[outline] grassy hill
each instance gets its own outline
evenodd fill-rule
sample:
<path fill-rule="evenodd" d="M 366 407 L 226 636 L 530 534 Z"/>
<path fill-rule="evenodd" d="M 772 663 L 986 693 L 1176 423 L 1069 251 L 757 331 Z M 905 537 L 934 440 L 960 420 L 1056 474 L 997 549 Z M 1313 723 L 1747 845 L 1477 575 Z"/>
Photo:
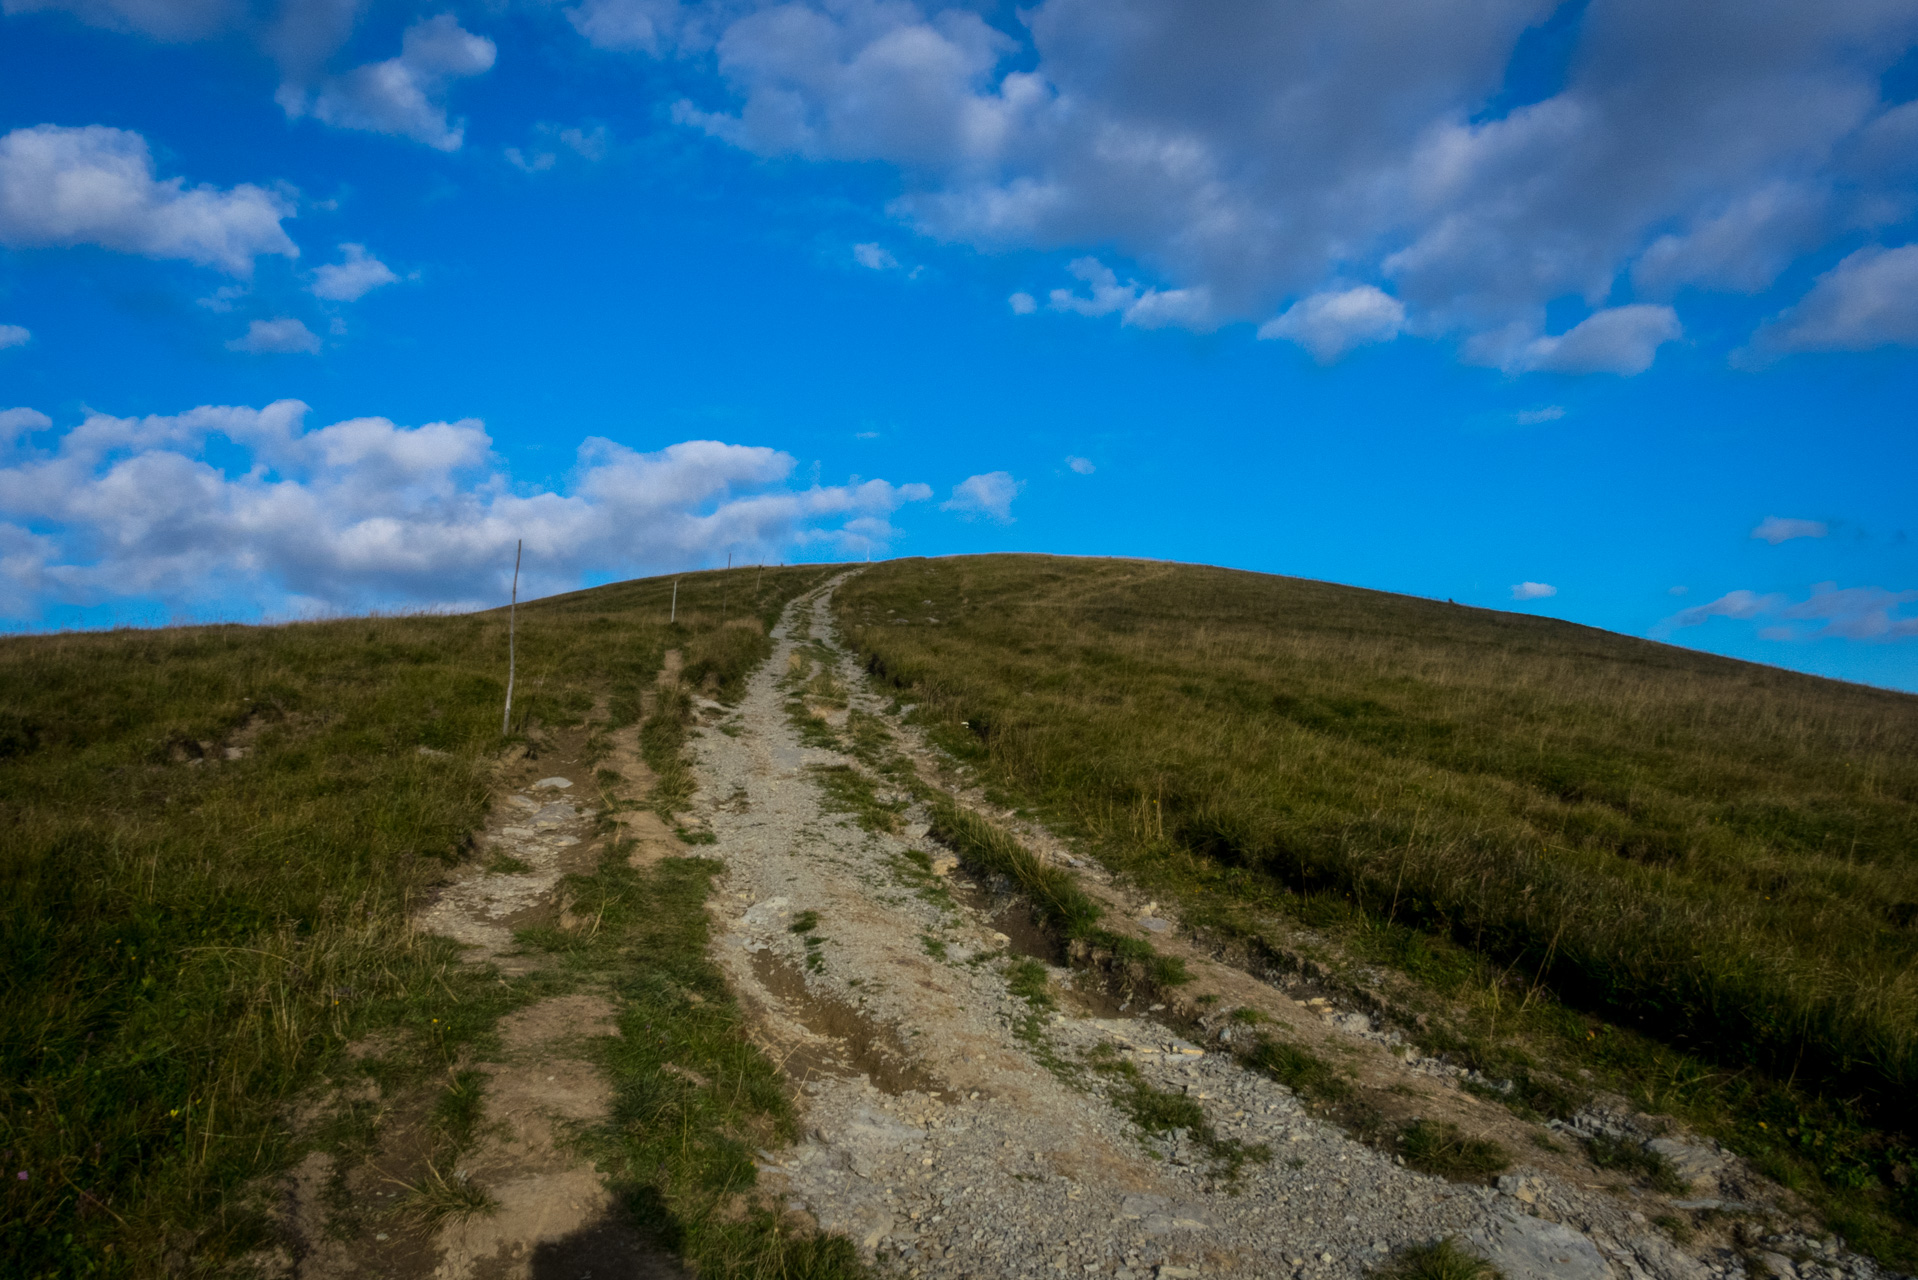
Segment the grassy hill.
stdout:
<path fill-rule="evenodd" d="M 429 1080 L 448 1071 L 509 1006 L 486 970 L 457 964 L 454 944 L 415 933 L 407 921 L 423 895 L 472 854 L 470 839 L 489 806 L 493 764 L 506 749 L 538 746 L 554 729 L 630 725 L 670 646 L 682 650 L 688 684 L 735 681 L 767 651 L 763 627 L 724 625 L 751 616 L 769 624 L 785 601 L 821 579 L 818 569 L 748 570 L 687 576 L 669 626 L 671 579 L 619 584 L 520 607 L 518 677 L 511 733 L 502 734 L 507 614 L 369 618 L 261 627 L 215 626 L 13 638 L 0 641 L 0 1059 L 1 1272 L 12 1277 L 211 1274 L 268 1236 L 253 1186 L 313 1141 L 287 1122 L 289 1104 L 354 1042 L 379 1032 L 399 1047 L 390 1069 Z M 680 729 L 656 716 L 646 731 L 672 757 Z"/>
<path fill-rule="evenodd" d="M 1032 807 L 1115 865 L 1168 892 L 1204 885 L 1212 896 L 1188 910 L 1230 932 L 1233 899 L 1347 931 L 1378 956 L 1442 977 L 1451 990 L 1488 982 L 1494 1029 L 1503 988 L 1518 1002 L 1549 991 L 1569 1014 L 1596 1015 L 1653 1038 L 1617 1055 L 1642 1077 L 1690 1072 L 1694 1098 L 1714 1101 L 1745 1150 L 1778 1154 L 1777 1172 L 1818 1182 L 1831 1204 L 1871 1202 L 1907 1225 L 1918 1218 L 1909 1135 L 1918 1120 L 1918 697 L 1818 679 L 1557 622 L 1287 578 L 1167 563 L 994 556 L 888 562 L 855 578 L 836 597 L 847 636 L 1014 803 Z M 1559 1039 L 1601 1041 L 1595 1025 L 1561 1017 Z M 1511 1047 L 1481 1035 L 1481 1055 Z"/>

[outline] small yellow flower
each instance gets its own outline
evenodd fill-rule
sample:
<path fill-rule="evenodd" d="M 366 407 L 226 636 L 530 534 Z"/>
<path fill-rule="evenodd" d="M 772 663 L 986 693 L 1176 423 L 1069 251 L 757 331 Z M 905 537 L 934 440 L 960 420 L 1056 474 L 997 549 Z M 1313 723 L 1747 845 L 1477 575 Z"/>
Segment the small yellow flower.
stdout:
<path fill-rule="evenodd" d="M 178 1109 L 172 1109 L 169 1113 L 170 1117 L 177 1117 L 179 1113 Z"/>

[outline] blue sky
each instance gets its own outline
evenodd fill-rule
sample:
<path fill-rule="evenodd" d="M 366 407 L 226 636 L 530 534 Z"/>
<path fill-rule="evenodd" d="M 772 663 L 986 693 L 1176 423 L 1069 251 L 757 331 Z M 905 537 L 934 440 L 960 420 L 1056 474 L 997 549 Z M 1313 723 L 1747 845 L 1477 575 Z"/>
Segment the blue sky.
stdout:
<path fill-rule="evenodd" d="M 1841 5 L 1383 1 L 1337 6 L 1043 0 L 1035 6 L 605 0 L 383 6 L 337 0 L 0 0 L 0 619 L 18 628 L 494 603 L 522 537 L 535 592 L 715 563 L 1019 550 L 1207 561 L 1538 613 L 1849 679 L 1918 690 L 1918 396 L 1918 2 Z"/>

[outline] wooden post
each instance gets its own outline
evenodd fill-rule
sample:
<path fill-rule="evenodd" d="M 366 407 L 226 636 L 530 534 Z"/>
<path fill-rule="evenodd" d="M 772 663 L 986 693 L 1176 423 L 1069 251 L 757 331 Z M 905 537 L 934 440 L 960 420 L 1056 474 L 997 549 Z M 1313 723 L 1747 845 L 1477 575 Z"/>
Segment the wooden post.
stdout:
<path fill-rule="evenodd" d="M 510 732 L 510 718 L 516 661 L 516 618 L 517 586 L 524 540 L 516 540 L 515 570 L 513 578 L 511 603 L 509 607 L 509 674 L 502 723 L 502 737 Z"/>
<path fill-rule="evenodd" d="M 669 624 L 676 622 L 676 603 L 679 580 L 676 578 L 673 585 L 671 609 L 669 616 Z"/>

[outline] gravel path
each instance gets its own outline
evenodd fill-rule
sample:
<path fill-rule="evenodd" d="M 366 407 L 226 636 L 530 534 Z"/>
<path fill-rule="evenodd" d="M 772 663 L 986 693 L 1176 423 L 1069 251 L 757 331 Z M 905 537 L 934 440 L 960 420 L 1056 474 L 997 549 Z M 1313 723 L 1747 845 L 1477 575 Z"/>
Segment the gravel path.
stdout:
<path fill-rule="evenodd" d="M 792 605 L 773 634 L 776 649 L 735 709 L 709 703 L 695 744 L 701 791 L 695 805 L 728 869 L 714 946 L 764 1039 L 801 1089 L 807 1137 L 791 1150 L 763 1153 L 763 1183 L 888 1269 L 914 1276 L 1362 1276 L 1405 1246 L 1455 1234 L 1494 1260 L 1510 1280 L 1759 1275 L 1728 1249 L 1700 1259 L 1681 1252 L 1617 1195 L 1541 1178 L 1505 1178 L 1504 1191 L 1429 1178 L 1313 1117 L 1286 1088 L 1171 1034 L 1164 1026 L 1070 997 L 1071 974 L 1047 970 L 1062 1010 L 1038 1010 L 1007 984 L 1015 962 L 1002 903 L 963 883 L 944 850 L 926 841 L 923 815 L 908 811 L 902 833 L 866 830 L 830 802 L 829 771 L 860 768 L 849 754 L 806 744 L 789 708 L 806 657 L 828 657 L 853 709 L 884 717 L 886 707 L 830 633 L 829 587 Z M 1270 1150 L 1232 1173 L 1185 1133 L 1148 1137 L 1111 1098 L 1124 1079 L 1090 1064 L 1125 1062 L 1151 1087 L 1198 1101 L 1219 1138 Z M 1795 1275 L 1879 1274 L 1866 1262 L 1829 1253 L 1832 1268 L 1805 1262 Z"/>

